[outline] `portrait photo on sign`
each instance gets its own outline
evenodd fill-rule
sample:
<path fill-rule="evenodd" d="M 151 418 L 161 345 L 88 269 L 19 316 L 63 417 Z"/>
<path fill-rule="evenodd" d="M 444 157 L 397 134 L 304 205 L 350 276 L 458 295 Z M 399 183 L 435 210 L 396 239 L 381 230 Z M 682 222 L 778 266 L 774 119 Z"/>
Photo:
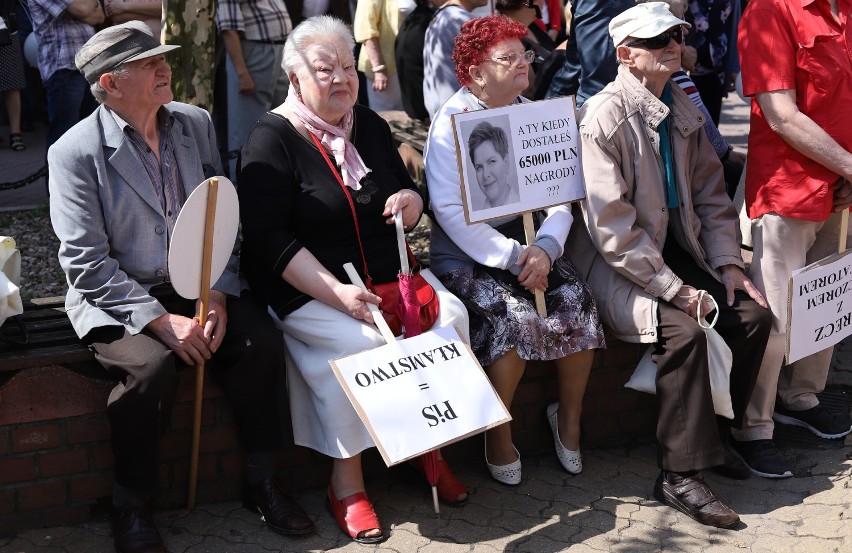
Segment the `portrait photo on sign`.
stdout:
<path fill-rule="evenodd" d="M 464 161 L 468 164 L 468 174 L 473 175 L 476 186 L 471 185 L 469 189 L 470 207 L 471 211 L 479 211 L 506 206 L 520 201 L 519 188 L 514 163 L 515 158 L 512 145 L 509 117 L 505 115 L 461 123 L 462 135 L 467 147 L 468 158 Z"/>

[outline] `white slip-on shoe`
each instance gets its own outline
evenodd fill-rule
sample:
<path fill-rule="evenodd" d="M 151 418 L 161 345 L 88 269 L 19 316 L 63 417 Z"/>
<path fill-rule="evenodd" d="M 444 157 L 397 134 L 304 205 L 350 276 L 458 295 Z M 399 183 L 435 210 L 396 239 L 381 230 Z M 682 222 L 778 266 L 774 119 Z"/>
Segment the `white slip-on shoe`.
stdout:
<path fill-rule="evenodd" d="M 517 459 L 513 462 L 505 465 L 493 465 L 488 461 L 487 454 L 487 444 L 486 449 L 485 458 L 488 469 L 492 477 L 497 481 L 504 484 L 514 486 L 520 483 L 522 477 L 520 456 L 518 450 L 513 446 L 514 451 L 517 455 Z"/>
<path fill-rule="evenodd" d="M 553 403 L 547 406 L 546 413 L 547 417 L 553 436 L 555 444 L 555 451 L 560 462 L 566 471 L 572 474 L 579 474 L 583 469 L 581 454 L 579 449 L 575 451 L 567 449 L 562 443 L 559 437 L 557 415 L 559 403 Z"/>

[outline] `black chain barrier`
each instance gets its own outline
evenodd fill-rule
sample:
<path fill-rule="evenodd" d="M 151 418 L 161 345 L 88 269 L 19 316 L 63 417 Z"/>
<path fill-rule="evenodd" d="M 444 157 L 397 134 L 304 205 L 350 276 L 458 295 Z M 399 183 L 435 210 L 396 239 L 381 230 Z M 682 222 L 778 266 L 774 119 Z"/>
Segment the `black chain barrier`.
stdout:
<path fill-rule="evenodd" d="M 20 188 L 37 180 L 45 176 L 47 172 L 47 166 L 44 165 L 34 173 L 18 181 L 0 183 L 0 191 L 10 189 Z"/>

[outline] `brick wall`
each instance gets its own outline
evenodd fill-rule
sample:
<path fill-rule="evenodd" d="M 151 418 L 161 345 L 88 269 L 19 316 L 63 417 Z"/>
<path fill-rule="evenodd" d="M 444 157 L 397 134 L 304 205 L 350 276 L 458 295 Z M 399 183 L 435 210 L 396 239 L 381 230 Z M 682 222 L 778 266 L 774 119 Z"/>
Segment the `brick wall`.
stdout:
<path fill-rule="evenodd" d="M 109 444 L 109 425 L 104 408 L 113 383 L 83 377 L 58 365 L 22 371 L 0 389 L 0 533 L 35 527 L 81 522 L 90 519 L 92 508 L 111 495 L 113 480 L 113 457 Z M 209 382 L 205 388 L 202 428 L 204 432 L 199 463 L 199 502 L 207 502 L 234 498 L 240 489 L 242 458 L 230 405 L 217 387 Z M 162 461 L 160 475 L 162 484 L 161 505 L 172 507 L 185 503 L 191 435 L 194 376 L 193 371 L 184 371 L 171 428 L 162 441 Z"/>
<path fill-rule="evenodd" d="M 85 377 L 57 365 L 22 371 L 0 389 L 0 534 L 30 528 L 78 523 L 88 520 L 98 506 L 107 504 L 113 486 L 113 464 L 105 406 L 112 383 Z M 609 349 L 598 353 L 584 400 L 583 438 L 585 447 L 653 431 L 656 417 L 653 397 L 623 388 L 641 354 L 640 346 L 610 340 Z M 233 411 L 223 394 L 209 379 L 205 386 L 199 466 L 198 503 L 238 499 L 244 462 L 233 420 Z M 194 394 L 194 371 L 183 371 L 171 427 L 162 441 L 159 507 L 169 508 L 185 506 Z M 531 362 L 517 391 L 512 411 L 516 445 L 523 454 L 552 449 L 552 438 L 544 416 L 546 405 L 557 398 L 553 363 Z M 292 445 L 279 456 L 285 483 L 296 489 L 326 485 L 331 461 L 309 450 Z M 453 463 L 482 463 L 482 440 L 477 437 L 446 447 L 445 454 Z M 367 475 L 386 469 L 375 449 L 363 457 Z"/>

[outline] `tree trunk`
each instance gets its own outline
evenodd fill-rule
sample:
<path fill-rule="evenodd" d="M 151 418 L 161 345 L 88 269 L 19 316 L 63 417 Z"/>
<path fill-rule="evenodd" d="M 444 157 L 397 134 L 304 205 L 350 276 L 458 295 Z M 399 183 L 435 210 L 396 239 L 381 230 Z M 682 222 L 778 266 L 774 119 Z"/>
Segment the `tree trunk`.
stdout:
<path fill-rule="evenodd" d="M 209 111 L 213 109 L 214 68 L 215 58 L 216 30 L 214 20 L 215 0 L 163 0 L 165 17 L 165 23 L 163 27 L 163 40 L 165 44 L 181 45 L 181 48 L 168 55 L 173 75 L 172 82 L 175 100 L 199 106 Z"/>

